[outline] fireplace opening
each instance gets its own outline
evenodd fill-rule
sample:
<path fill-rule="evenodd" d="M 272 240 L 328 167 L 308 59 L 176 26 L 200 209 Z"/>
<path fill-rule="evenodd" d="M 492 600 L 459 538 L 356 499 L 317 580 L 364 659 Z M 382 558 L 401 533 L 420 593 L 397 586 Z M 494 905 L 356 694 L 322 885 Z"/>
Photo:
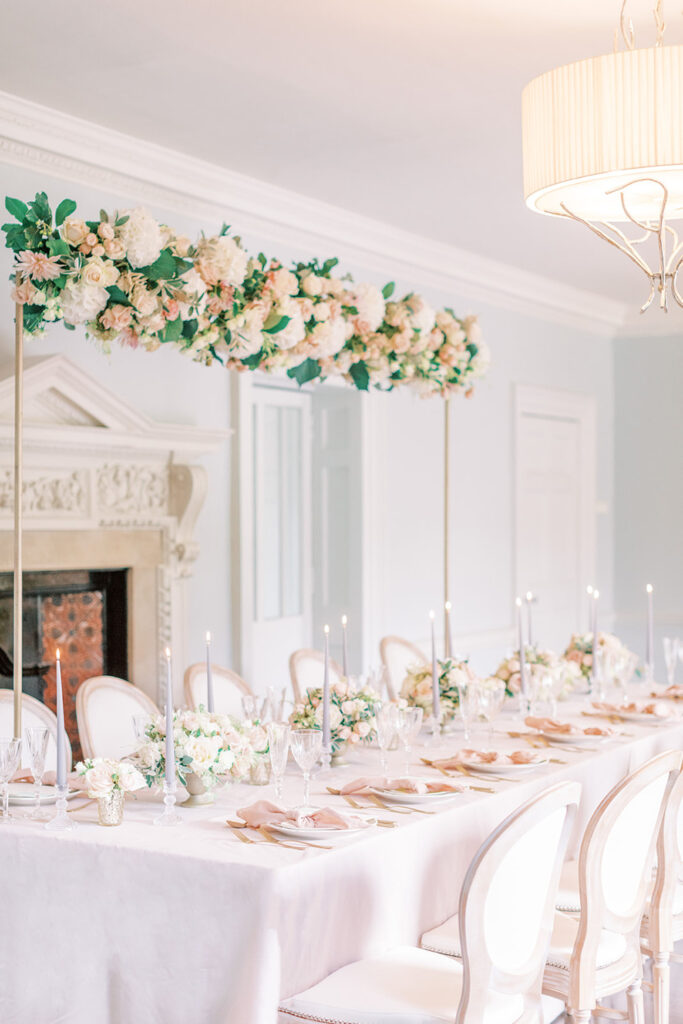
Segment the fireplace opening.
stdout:
<path fill-rule="evenodd" d="M 112 570 L 80 570 L 25 572 L 23 579 L 23 691 L 42 701 L 54 711 L 56 701 L 55 652 L 59 647 L 61 658 L 65 721 L 75 760 L 82 756 L 75 711 L 76 692 L 83 681 L 92 676 L 109 674 L 128 679 L 127 608 L 127 569 Z M 11 688 L 13 667 L 13 573 L 0 573 L 0 687 Z"/>

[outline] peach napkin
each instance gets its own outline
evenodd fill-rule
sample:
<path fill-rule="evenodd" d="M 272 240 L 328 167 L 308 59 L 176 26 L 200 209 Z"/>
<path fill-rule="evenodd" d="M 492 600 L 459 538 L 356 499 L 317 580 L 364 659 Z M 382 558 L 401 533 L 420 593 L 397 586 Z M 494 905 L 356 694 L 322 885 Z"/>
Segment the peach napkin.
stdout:
<path fill-rule="evenodd" d="M 661 702 L 656 701 L 649 703 L 641 701 L 633 701 L 617 705 L 605 702 L 593 702 L 593 706 L 596 710 L 611 714 L 618 714 L 623 713 L 634 714 L 649 715 L 659 718 L 666 718 L 675 714 L 672 708 Z"/>
<path fill-rule="evenodd" d="M 661 694 L 651 693 L 651 697 L 665 697 L 671 699 L 683 699 L 683 686 L 679 684 L 675 684 L 666 688 Z"/>
<path fill-rule="evenodd" d="M 340 795 L 361 795 L 369 792 L 373 789 L 390 790 L 420 794 L 433 793 L 463 792 L 463 786 L 446 779 L 438 780 L 405 777 L 401 778 L 388 778 L 379 776 L 359 778 L 344 785 L 340 790 Z"/>
<path fill-rule="evenodd" d="M 237 811 L 237 815 L 250 827 L 257 828 L 275 824 L 286 823 L 303 828 L 331 828 L 341 830 L 368 826 L 367 820 L 357 815 L 343 814 L 329 807 L 325 807 L 304 813 L 297 809 L 286 809 L 266 800 L 261 800 Z"/>
<path fill-rule="evenodd" d="M 530 716 L 525 719 L 525 724 L 541 733 L 573 736 L 577 736 L 581 735 L 599 737 L 606 737 L 615 735 L 615 730 L 609 727 L 591 726 L 586 728 L 582 728 L 570 723 L 562 723 L 550 718 L 539 718 Z"/>
<path fill-rule="evenodd" d="M 545 761 L 544 755 L 535 751 L 515 751 L 509 754 L 495 751 L 481 751 L 464 748 L 451 757 L 430 762 L 433 768 L 448 770 L 454 770 L 464 763 L 471 764 L 494 765 L 521 765 L 537 763 L 541 763 Z"/>
<path fill-rule="evenodd" d="M 68 789 L 75 790 L 84 791 L 88 788 L 84 777 L 75 772 L 70 772 L 67 777 Z M 11 782 L 19 782 L 34 783 L 34 777 L 29 769 L 19 769 L 12 778 Z M 52 770 L 44 772 L 42 784 L 48 786 L 54 786 L 56 783 L 56 772 Z"/>

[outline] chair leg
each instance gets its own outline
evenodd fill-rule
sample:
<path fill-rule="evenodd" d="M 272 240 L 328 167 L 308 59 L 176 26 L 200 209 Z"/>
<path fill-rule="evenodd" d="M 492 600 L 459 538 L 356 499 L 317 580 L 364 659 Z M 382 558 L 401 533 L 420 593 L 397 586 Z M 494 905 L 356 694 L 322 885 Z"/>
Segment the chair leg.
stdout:
<path fill-rule="evenodd" d="M 573 1024 L 590 1024 L 592 1014 L 592 1010 L 568 1010 L 566 1013 L 566 1018 L 569 1018 Z"/>
<path fill-rule="evenodd" d="M 627 993 L 628 1016 L 629 1024 L 645 1024 L 644 1005 L 640 978 L 637 982 L 627 988 Z"/>
<path fill-rule="evenodd" d="M 654 1007 L 654 1024 L 669 1024 L 670 978 L 669 956 L 665 953 L 656 953 L 653 958 L 653 985 Z"/>

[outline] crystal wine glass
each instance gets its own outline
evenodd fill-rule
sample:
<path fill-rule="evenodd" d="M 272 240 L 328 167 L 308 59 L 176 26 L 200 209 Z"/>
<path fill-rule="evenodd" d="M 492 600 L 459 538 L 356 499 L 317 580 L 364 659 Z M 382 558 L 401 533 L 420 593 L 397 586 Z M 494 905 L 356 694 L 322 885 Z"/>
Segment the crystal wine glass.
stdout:
<path fill-rule="evenodd" d="M 469 741 L 472 722 L 476 714 L 476 687 L 474 681 L 468 678 L 464 673 L 459 673 L 460 677 L 456 683 L 456 687 L 458 695 L 458 710 L 463 726 L 464 737 L 465 741 Z"/>
<path fill-rule="evenodd" d="M 278 722 L 269 722 L 267 728 L 269 747 L 269 756 L 275 788 L 275 797 L 278 802 L 282 800 L 282 783 L 288 756 L 290 740 L 290 727 L 288 723 Z"/>
<path fill-rule="evenodd" d="M 256 717 L 256 698 L 251 694 L 244 694 L 242 697 L 242 706 L 245 719 L 253 722 Z"/>
<path fill-rule="evenodd" d="M 404 747 L 406 772 L 409 772 L 409 760 L 412 749 L 412 745 L 419 733 L 423 722 L 423 709 L 420 707 L 409 706 L 399 709 L 397 724 L 397 732 L 400 740 Z"/>
<path fill-rule="evenodd" d="M 151 721 L 151 716 L 147 713 L 137 713 L 132 715 L 134 729 L 136 740 L 140 743 L 146 740 L 146 731 Z"/>
<path fill-rule="evenodd" d="M 505 682 L 495 677 L 479 680 L 476 686 L 478 712 L 483 717 L 487 724 L 488 730 L 487 736 L 489 749 L 492 745 L 494 721 L 502 709 L 505 697 Z"/>
<path fill-rule="evenodd" d="M 9 783 L 18 767 L 21 750 L 21 738 L 0 738 L 0 786 L 2 793 L 2 815 L 0 823 L 4 824 L 9 821 Z"/>
<path fill-rule="evenodd" d="M 680 638 L 676 637 L 664 637 L 663 642 L 667 676 L 668 685 L 673 687 L 675 680 L 675 672 L 681 648 Z"/>
<path fill-rule="evenodd" d="M 304 791 L 303 804 L 304 808 L 308 807 L 310 800 L 310 779 L 311 771 L 319 758 L 322 751 L 322 731 L 318 729 L 296 729 L 291 731 L 290 738 L 292 752 L 296 762 L 303 774 L 304 784 Z"/>
<path fill-rule="evenodd" d="M 380 755 L 381 773 L 386 776 L 388 771 L 388 763 L 387 754 L 398 728 L 398 707 L 394 704 L 375 704 L 375 727 Z"/>
<path fill-rule="evenodd" d="M 40 797 L 43 777 L 45 770 L 45 764 L 49 733 L 46 727 L 35 726 L 24 729 L 30 769 L 34 780 L 34 803 L 28 816 L 35 819 L 38 815 L 40 808 Z"/>

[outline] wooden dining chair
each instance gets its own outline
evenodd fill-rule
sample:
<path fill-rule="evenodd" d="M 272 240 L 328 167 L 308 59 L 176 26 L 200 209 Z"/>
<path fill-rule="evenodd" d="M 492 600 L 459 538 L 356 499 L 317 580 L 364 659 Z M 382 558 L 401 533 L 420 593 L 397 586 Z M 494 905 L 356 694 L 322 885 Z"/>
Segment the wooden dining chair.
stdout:
<path fill-rule="evenodd" d="M 577 1024 L 588 1022 L 603 998 L 626 991 L 628 1009 L 624 1015 L 633 1024 L 644 1024 L 640 938 L 641 923 L 646 909 L 656 846 L 667 807 L 679 777 L 683 756 L 680 751 L 669 751 L 659 755 L 622 780 L 603 800 L 591 817 L 582 841 L 577 866 L 579 916 L 557 910 L 543 984 L 544 993 L 564 1001 L 566 1010 Z M 572 899 L 566 890 L 560 899 L 565 907 Z"/>
<path fill-rule="evenodd" d="M 324 653 L 313 649 L 298 649 L 291 654 L 289 661 L 289 669 L 295 703 L 301 703 L 307 690 L 323 687 Z M 330 658 L 330 680 L 332 684 L 339 682 L 343 677 L 343 668 L 334 660 Z"/>
<path fill-rule="evenodd" d="M 214 710 L 219 713 L 241 718 L 243 714 L 242 697 L 253 693 L 248 684 L 234 670 L 211 664 L 214 698 Z M 201 704 L 206 708 L 208 704 L 206 662 L 189 665 L 184 675 L 184 693 L 187 706 L 191 708 L 198 708 Z"/>
<path fill-rule="evenodd" d="M 85 680 L 78 689 L 76 695 L 76 711 L 81 744 L 85 758 L 100 757 L 118 759 L 131 753 L 136 749 L 137 741 L 133 719 L 134 715 L 156 716 L 160 712 L 152 700 L 139 688 L 124 679 L 112 676 L 96 676 Z"/>
<path fill-rule="evenodd" d="M 283 1024 L 295 1021 L 324 1021 L 328 1024 L 436 1024 L 447 1020 L 460 1024 L 542 1024 L 541 985 L 552 925 L 557 882 L 581 791 L 578 783 L 561 783 L 536 796 L 508 817 L 481 846 L 470 865 L 461 891 L 459 915 L 462 956 L 456 959 L 419 947 L 401 947 L 343 967 L 315 986 L 281 1003 L 278 1021 Z"/>
<path fill-rule="evenodd" d="M 426 664 L 427 660 L 421 649 L 411 642 L 398 636 L 389 635 L 382 638 L 379 645 L 381 661 L 386 670 L 387 678 L 387 688 L 391 700 L 396 700 L 399 695 L 409 667 Z"/>
<path fill-rule="evenodd" d="M 652 960 L 652 979 L 655 1024 L 668 1024 L 670 1013 L 670 963 L 683 963 L 683 957 L 674 953 L 674 944 L 683 938 L 683 771 L 677 779 L 667 804 L 657 842 L 657 865 L 654 888 L 641 927 L 641 946 L 643 953 Z"/>
<path fill-rule="evenodd" d="M 22 729 L 33 727 L 46 727 L 49 735 L 45 766 L 47 771 L 56 769 L 57 743 L 57 719 L 55 714 L 42 702 L 27 694 L 22 694 Z M 13 711 L 14 699 L 12 690 L 0 689 L 0 735 L 13 735 Z M 66 732 L 64 736 L 67 770 L 71 770 L 72 762 L 72 748 Z M 30 768 L 27 744 L 22 742 L 21 759 L 21 768 Z"/>

